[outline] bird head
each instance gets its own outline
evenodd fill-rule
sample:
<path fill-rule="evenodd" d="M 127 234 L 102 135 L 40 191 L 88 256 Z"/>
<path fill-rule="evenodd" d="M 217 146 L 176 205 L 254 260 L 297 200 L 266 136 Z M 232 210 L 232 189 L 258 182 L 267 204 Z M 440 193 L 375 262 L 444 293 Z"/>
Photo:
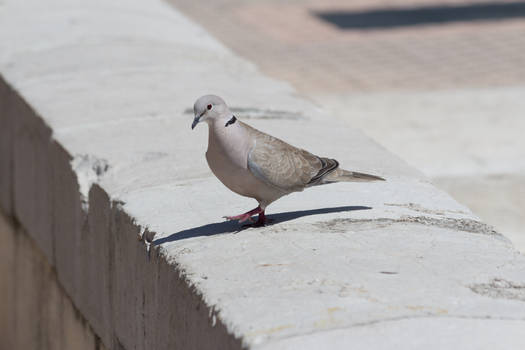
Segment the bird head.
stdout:
<path fill-rule="evenodd" d="M 220 117 L 225 115 L 229 110 L 226 104 L 223 99 L 217 96 L 213 95 L 206 95 L 197 99 L 197 100 L 194 104 L 194 119 L 191 128 L 194 129 L 197 124 L 202 121 L 206 121 L 208 123 L 220 118 Z"/>

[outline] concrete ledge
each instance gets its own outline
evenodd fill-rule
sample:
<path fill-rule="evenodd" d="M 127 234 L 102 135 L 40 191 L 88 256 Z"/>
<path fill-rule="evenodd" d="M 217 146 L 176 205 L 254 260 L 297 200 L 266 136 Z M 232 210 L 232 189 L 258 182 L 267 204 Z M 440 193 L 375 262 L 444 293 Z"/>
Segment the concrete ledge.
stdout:
<path fill-rule="evenodd" d="M 422 177 L 420 173 L 351 128 L 342 120 L 296 96 L 290 87 L 260 75 L 252 65 L 236 57 L 179 13 L 158 1 L 93 2 L 56 0 L 47 3 L 7 0 L 0 11 L 0 127 L 0 208 L 20 225 L 56 271 L 56 281 L 107 349 L 304 348 L 317 345 L 343 349 L 354 343 L 377 349 L 393 343 L 405 348 L 441 348 L 440 337 L 450 337 L 460 344 L 493 344 L 494 333 L 486 331 L 495 326 L 508 347 L 521 348 L 525 314 L 525 260 L 508 241 Z M 189 131 L 191 116 L 187 111 L 196 97 L 210 91 L 224 96 L 242 119 L 302 147 L 337 158 L 344 167 L 380 174 L 389 180 L 384 184 L 331 184 L 286 197 L 268 208 L 275 225 L 238 232 L 237 224 L 220 221 L 222 215 L 243 211 L 254 204 L 227 191 L 209 172 L 203 154 L 206 147 L 206 128 Z M 400 340 L 399 332 L 411 336 Z M 22 19 L 32 25 L 19 26 Z"/>

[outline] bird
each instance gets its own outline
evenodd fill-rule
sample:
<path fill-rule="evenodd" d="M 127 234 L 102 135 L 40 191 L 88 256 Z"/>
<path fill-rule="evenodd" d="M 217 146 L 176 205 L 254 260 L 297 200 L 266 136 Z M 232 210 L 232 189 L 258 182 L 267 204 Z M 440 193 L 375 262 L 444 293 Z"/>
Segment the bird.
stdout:
<path fill-rule="evenodd" d="M 194 117 L 191 127 L 192 131 L 200 122 L 208 123 L 208 146 L 205 156 L 211 171 L 228 189 L 242 196 L 253 198 L 258 202 L 258 207 L 239 215 L 223 217 L 229 220 L 237 220 L 240 224 L 248 221 L 253 224 L 252 216 L 259 215 L 253 226 L 263 226 L 268 222 L 265 213 L 267 206 L 282 197 L 294 192 L 299 192 L 309 187 L 339 182 L 355 182 L 386 181 L 383 177 L 341 169 L 338 160 L 317 156 L 307 151 L 293 146 L 277 138 L 256 129 L 241 121 L 235 116 L 221 97 L 214 95 L 203 95 L 194 102 Z"/>

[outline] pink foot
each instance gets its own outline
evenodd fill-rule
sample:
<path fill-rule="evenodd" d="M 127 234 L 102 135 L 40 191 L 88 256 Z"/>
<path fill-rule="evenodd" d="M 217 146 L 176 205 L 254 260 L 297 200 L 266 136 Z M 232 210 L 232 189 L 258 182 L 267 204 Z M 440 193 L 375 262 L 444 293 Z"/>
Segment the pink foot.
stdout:
<path fill-rule="evenodd" d="M 240 224 L 241 223 L 248 221 L 252 222 L 254 221 L 250 218 L 254 215 L 259 214 L 258 220 L 255 225 L 258 226 L 263 226 L 266 220 L 266 218 L 264 214 L 264 210 L 259 207 L 261 206 L 258 206 L 258 207 L 247 212 L 236 216 L 225 216 L 226 219 L 231 220 L 238 220 Z"/>

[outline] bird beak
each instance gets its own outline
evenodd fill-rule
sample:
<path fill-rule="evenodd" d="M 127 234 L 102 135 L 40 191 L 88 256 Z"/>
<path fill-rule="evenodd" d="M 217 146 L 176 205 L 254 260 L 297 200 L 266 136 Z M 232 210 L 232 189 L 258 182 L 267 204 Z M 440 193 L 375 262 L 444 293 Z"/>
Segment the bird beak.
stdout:
<path fill-rule="evenodd" d="M 195 117 L 192 123 L 191 127 L 192 131 L 199 122 L 200 122 L 200 118 L 207 112 L 205 111 L 203 111 L 199 116 L 195 116 Z"/>
<path fill-rule="evenodd" d="M 193 121 L 191 127 L 192 131 L 194 129 L 197 124 L 198 124 L 200 120 L 200 116 L 196 116 Z"/>

